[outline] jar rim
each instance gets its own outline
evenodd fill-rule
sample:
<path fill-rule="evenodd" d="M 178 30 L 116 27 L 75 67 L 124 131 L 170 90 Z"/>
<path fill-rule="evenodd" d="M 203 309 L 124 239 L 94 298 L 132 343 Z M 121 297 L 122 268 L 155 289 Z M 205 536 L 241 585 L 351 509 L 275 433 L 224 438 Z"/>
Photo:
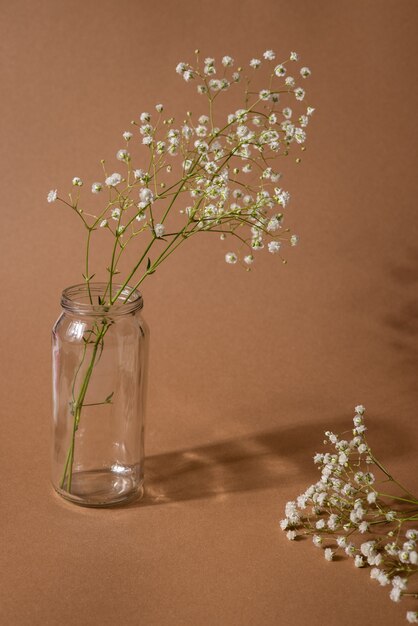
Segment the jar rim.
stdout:
<path fill-rule="evenodd" d="M 112 290 L 113 294 L 120 293 L 114 304 L 101 304 L 98 298 L 103 296 L 108 284 L 104 282 L 93 282 L 88 284 L 86 283 L 75 284 L 64 289 L 61 296 L 61 305 L 63 309 L 70 312 L 85 315 L 101 316 L 106 315 L 123 315 L 132 313 L 143 308 L 143 300 L 142 295 L 138 290 L 131 287 L 118 284 L 112 284 Z"/>

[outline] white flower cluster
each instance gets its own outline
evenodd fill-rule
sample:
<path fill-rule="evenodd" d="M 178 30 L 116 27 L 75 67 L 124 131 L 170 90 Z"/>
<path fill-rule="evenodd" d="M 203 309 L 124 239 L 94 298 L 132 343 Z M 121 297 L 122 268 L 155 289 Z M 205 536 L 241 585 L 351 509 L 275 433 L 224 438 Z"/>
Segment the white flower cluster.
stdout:
<path fill-rule="evenodd" d="M 149 255 L 141 257 L 141 262 L 149 262 L 146 274 L 150 274 L 181 243 L 199 232 L 214 233 L 235 245 L 227 248 L 225 259 L 228 264 L 240 264 L 249 270 L 262 248 L 286 263 L 282 255 L 284 243 L 295 247 L 300 238 L 284 226 L 284 215 L 290 203 L 290 194 L 280 183 L 282 175 L 278 168 L 279 158 L 288 156 L 293 150 L 304 151 L 308 124 L 315 109 L 304 104 L 305 91 L 297 82 L 297 78 L 303 82 L 312 72 L 305 66 L 290 74 L 290 69 L 299 58 L 293 51 L 287 59 L 277 62 L 275 51 L 267 50 L 258 59 L 252 58 L 247 65 L 247 71 L 237 64 L 232 56 L 225 55 L 218 61 L 211 56 L 200 60 L 198 50 L 195 64 L 180 62 L 175 70 L 185 81 L 196 83 L 198 93 L 206 96 L 205 109 L 196 117 L 189 110 L 183 120 L 177 122 L 171 117 L 165 117 L 163 104 L 155 104 L 155 113 L 144 111 L 132 122 L 133 130 L 121 133 L 126 145 L 116 151 L 116 162 L 123 171 L 108 172 L 102 160 L 104 179 L 92 183 L 90 189 L 96 197 L 105 197 L 104 207 L 94 214 L 83 209 L 79 194 L 84 183 L 78 176 L 72 179 L 75 195 L 69 194 L 70 203 L 59 197 L 57 190 L 50 190 L 47 202 L 63 201 L 77 213 L 89 232 L 88 246 L 93 231 L 102 230 L 113 235 L 118 253 L 112 253 L 113 262 L 117 264 L 128 242 L 139 235 L 150 236 L 161 247 L 155 265 Z M 215 106 L 220 93 L 231 90 L 237 94 L 235 108 L 228 114 L 218 113 Z M 141 155 L 142 167 L 134 166 L 137 151 Z M 119 271 L 113 265 L 108 268 L 111 277 Z M 167 245 L 166 254 L 160 251 L 163 243 Z"/>
<path fill-rule="evenodd" d="M 334 447 L 331 452 L 317 453 L 314 457 L 314 462 L 321 470 L 321 478 L 295 500 L 286 504 L 285 517 L 280 523 L 282 530 L 286 531 L 288 539 L 294 540 L 300 535 L 310 535 L 315 546 L 324 549 L 324 558 L 330 562 L 338 550 L 342 551 L 353 560 L 356 568 L 370 567 L 370 577 L 383 586 L 390 586 L 390 599 L 398 603 L 404 595 L 418 598 L 416 593 L 408 592 L 408 582 L 418 571 L 418 530 L 411 525 L 418 520 L 417 510 L 418 500 L 398 483 L 374 456 L 366 440 L 364 417 L 365 409 L 362 404 L 355 407 L 352 435 L 349 439 L 341 438 L 328 430 L 325 443 Z M 394 483 L 403 491 L 402 495 L 386 495 L 378 491 L 375 475 L 370 468 L 384 475 L 385 481 Z M 408 611 L 407 620 L 411 623 L 418 623 L 418 612 Z"/>

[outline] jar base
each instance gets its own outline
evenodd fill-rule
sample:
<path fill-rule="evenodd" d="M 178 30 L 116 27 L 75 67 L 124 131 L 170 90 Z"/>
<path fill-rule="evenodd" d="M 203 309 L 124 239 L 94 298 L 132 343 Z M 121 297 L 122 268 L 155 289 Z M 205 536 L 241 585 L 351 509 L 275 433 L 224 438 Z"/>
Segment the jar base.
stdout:
<path fill-rule="evenodd" d="M 55 485 L 53 485 L 56 492 L 62 497 L 68 501 L 81 506 L 97 508 L 103 508 L 125 504 L 141 498 L 144 494 L 143 479 L 138 482 L 138 474 L 132 472 L 124 474 L 107 469 L 74 472 L 72 478 L 71 493 Z"/>

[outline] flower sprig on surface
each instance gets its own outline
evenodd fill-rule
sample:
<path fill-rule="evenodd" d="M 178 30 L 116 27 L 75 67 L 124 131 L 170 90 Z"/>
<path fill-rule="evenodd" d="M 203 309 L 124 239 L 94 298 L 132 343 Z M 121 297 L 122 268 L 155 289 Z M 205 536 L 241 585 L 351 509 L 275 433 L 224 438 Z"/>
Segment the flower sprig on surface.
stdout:
<path fill-rule="evenodd" d="M 144 111 L 132 123 L 133 130 L 121 133 L 125 144 L 116 151 L 116 165 L 109 170 L 106 163 L 102 161 L 103 179 L 85 186 L 78 175 L 71 180 L 76 192 L 69 193 L 69 202 L 61 197 L 55 189 L 48 192 L 48 202 L 62 201 L 78 215 L 87 231 L 86 256 L 84 279 L 88 285 L 94 275 L 90 267 L 90 249 L 93 233 L 99 229 L 111 236 L 111 252 L 108 266 L 109 288 L 104 297 L 111 304 L 120 296 L 121 290 L 113 292 L 114 276 L 119 273 L 119 261 L 128 244 L 139 236 L 143 239 L 143 252 L 123 282 L 123 288 L 133 281 L 133 288 L 137 287 L 183 242 L 198 233 L 214 233 L 232 244 L 224 257 L 228 264 L 240 264 L 247 269 L 251 267 L 259 250 L 265 249 L 285 262 L 282 252 L 283 244 L 297 245 L 298 237 L 283 226 L 285 209 L 289 206 L 290 194 L 280 183 L 282 175 L 278 167 L 279 159 L 288 156 L 294 148 L 304 151 L 308 124 L 315 109 L 305 105 L 305 89 L 301 85 L 311 73 L 308 67 L 297 68 L 298 55 L 293 51 L 287 59 L 277 62 L 275 52 L 267 49 L 261 57 L 251 59 L 244 68 L 237 65 L 231 56 L 225 55 L 218 61 L 211 57 L 201 58 L 197 50 L 195 64 L 180 62 L 175 70 L 185 82 L 195 84 L 198 93 L 204 97 L 204 106 L 197 116 L 190 111 L 179 121 L 165 114 L 164 104 L 156 104 L 154 113 Z M 218 98 L 228 91 L 234 103 L 230 114 L 217 110 Z M 90 208 L 104 193 L 105 201 L 98 209 Z M 93 196 L 82 201 L 80 192 L 89 188 Z"/>
<path fill-rule="evenodd" d="M 294 501 L 288 502 L 285 508 L 285 518 L 279 523 L 290 541 L 300 536 L 311 536 L 314 546 L 324 549 L 324 558 L 331 562 L 338 551 L 353 559 L 356 568 L 370 567 L 370 577 L 383 586 L 390 586 L 390 600 L 398 602 L 404 597 L 418 598 L 418 592 L 411 592 L 408 587 L 410 580 L 418 571 L 418 526 L 413 524 L 418 521 L 418 499 L 394 479 L 374 455 L 366 439 L 365 406 L 357 405 L 353 422 L 353 429 L 348 438 L 341 437 L 327 430 L 325 442 L 332 450 L 315 454 L 314 461 L 321 471 L 321 477 Z M 388 494 L 386 488 L 382 492 L 378 486 L 378 477 L 394 485 L 401 494 Z M 418 612 L 408 611 L 406 617 L 409 623 L 418 623 Z"/>

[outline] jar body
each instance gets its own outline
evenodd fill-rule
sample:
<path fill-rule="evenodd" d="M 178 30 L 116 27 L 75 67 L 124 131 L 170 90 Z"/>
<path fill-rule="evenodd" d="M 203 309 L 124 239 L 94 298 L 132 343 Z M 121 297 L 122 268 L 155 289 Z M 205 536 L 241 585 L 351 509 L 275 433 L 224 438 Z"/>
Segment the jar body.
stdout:
<path fill-rule="evenodd" d="M 114 311 L 92 306 L 84 305 L 80 311 L 76 305 L 63 311 L 53 328 L 52 336 L 53 391 L 52 450 L 52 482 L 55 489 L 64 498 L 81 505 L 98 507 L 124 503 L 140 497 L 143 491 L 144 469 L 144 426 L 146 402 L 149 332 L 140 309 L 128 306 L 125 313 L 122 305 Z"/>

